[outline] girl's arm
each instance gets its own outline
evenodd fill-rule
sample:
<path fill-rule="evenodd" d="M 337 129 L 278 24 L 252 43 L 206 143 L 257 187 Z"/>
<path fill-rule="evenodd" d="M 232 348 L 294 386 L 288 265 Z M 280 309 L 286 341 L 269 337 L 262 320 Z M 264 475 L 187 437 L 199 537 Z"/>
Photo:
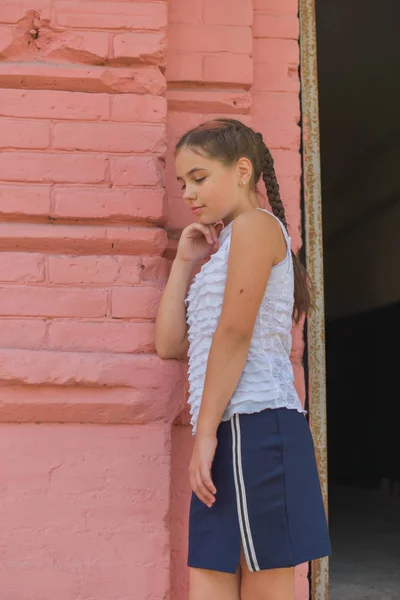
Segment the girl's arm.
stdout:
<path fill-rule="evenodd" d="M 159 356 L 164 359 L 177 359 L 184 358 L 188 347 L 185 299 L 193 270 L 193 263 L 178 259 L 175 259 L 172 266 L 168 281 L 159 306 L 156 322 L 155 343 L 156 350 Z"/>
<path fill-rule="evenodd" d="M 209 256 L 218 238 L 218 228 L 211 225 L 207 226 L 197 223 L 192 223 L 183 230 L 178 247 L 177 256 L 172 266 L 171 272 L 159 306 L 156 322 L 155 345 L 158 354 L 162 359 L 184 358 L 188 348 L 186 314 L 185 299 L 192 274 L 194 266 Z"/>
<path fill-rule="evenodd" d="M 209 355 L 204 388 L 197 428 L 195 447 L 189 468 L 192 488 L 202 501 L 211 506 L 214 501 L 215 488 L 211 479 L 211 467 L 216 445 L 216 432 L 226 408 L 238 384 L 247 359 L 255 322 L 266 287 L 272 266 L 284 258 L 286 251 L 286 245 L 281 229 L 274 218 L 260 210 L 240 214 L 233 222 L 226 284 L 222 310 L 218 326 L 214 335 Z"/>

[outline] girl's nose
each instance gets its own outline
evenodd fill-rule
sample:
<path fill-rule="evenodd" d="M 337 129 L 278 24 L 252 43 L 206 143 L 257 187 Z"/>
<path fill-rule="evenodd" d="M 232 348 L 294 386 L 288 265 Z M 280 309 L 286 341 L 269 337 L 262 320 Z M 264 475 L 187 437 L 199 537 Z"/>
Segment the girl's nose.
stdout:
<path fill-rule="evenodd" d="M 183 192 L 183 199 L 189 201 L 189 200 L 193 200 L 197 197 L 196 196 L 194 189 L 187 185 Z"/>

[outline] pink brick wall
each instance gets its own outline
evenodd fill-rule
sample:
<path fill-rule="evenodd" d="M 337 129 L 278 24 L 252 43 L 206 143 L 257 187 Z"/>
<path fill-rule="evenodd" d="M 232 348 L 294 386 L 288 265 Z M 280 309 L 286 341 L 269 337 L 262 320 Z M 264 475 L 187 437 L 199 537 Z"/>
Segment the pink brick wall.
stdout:
<path fill-rule="evenodd" d="M 154 353 L 154 317 L 179 232 L 191 218 L 181 200 L 173 169 L 173 144 L 182 132 L 212 115 L 234 115 L 261 130 L 274 153 L 296 247 L 301 244 L 299 226 L 300 156 L 297 3 L 293 0 L 171 0 L 167 1 L 4 0 L 0 14 L 0 322 L 2 337 L 0 353 L 0 384 L 2 464 L 0 525 L 3 533 L 0 590 L 5 600 L 38 600 L 48 596 L 71 600 L 161 600 L 186 598 L 186 516 L 189 498 L 187 467 L 192 440 L 185 411 L 180 413 L 184 396 L 184 365 L 158 359 Z M 301 394 L 304 386 L 300 364 L 302 341 L 297 331 L 293 355 Z M 307 597 L 305 567 L 299 570 L 298 599 Z"/>

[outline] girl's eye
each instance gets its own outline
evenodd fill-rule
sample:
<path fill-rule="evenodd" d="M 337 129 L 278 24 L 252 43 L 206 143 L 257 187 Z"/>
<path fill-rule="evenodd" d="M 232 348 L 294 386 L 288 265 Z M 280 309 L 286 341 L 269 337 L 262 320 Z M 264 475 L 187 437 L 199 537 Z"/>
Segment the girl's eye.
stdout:
<path fill-rule="evenodd" d="M 206 175 L 205 177 L 199 178 L 194 180 L 194 181 L 196 184 L 200 184 L 206 179 Z M 184 183 L 181 188 L 182 192 L 183 191 L 186 189 L 186 185 Z"/>

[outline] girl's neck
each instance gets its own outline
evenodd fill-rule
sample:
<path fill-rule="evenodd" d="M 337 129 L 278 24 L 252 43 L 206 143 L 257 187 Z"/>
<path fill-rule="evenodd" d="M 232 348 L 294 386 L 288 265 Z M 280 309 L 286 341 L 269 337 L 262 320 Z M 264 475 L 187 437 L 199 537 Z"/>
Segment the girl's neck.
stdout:
<path fill-rule="evenodd" d="M 225 226 L 226 226 L 241 214 L 245 212 L 248 212 L 255 209 L 260 208 L 260 205 L 256 193 L 251 192 L 244 198 L 242 202 L 240 202 L 235 211 L 226 217 L 223 221 Z"/>

